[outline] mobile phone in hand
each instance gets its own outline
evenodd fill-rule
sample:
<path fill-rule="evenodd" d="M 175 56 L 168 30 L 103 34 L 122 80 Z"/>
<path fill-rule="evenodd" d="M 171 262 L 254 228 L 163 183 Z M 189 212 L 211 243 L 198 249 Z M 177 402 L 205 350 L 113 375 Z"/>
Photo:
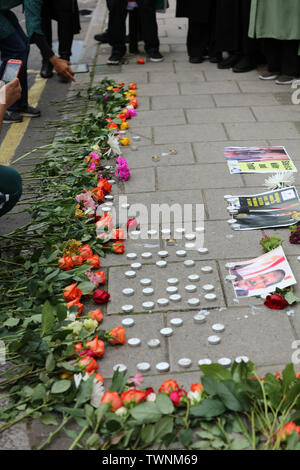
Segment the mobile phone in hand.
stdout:
<path fill-rule="evenodd" d="M 22 60 L 10 59 L 7 63 L 2 77 L 1 80 L 6 84 L 19 76 L 20 70 L 22 66 Z"/>

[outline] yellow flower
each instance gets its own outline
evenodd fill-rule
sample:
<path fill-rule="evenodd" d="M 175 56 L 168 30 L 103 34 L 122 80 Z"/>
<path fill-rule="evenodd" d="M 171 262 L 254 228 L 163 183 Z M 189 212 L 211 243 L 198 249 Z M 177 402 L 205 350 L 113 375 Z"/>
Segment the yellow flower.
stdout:
<path fill-rule="evenodd" d="M 121 138 L 120 142 L 123 146 L 127 146 L 130 145 L 130 138 L 127 137 L 122 139 Z"/>
<path fill-rule="evenodd" d="M 129 90 L 128 93 L 133 96 L 136 96 L 137 95 L 137 91 L 135 90 Z"/>
<path fill-rule="evenodd" d="M 130 125 L 127 121 L 126 121 L 122 123 L 120 127 L 121 130 L 125 130 L 129 129 Z"/>
<path fill-rule="evenodd" d="M 110 86 L 108 87 L 107 88 L 108 91 L 113 90 L 113 86 Z"/>
<path fill-rule="evenodd" d="M 65 249 L 63 251 L 64 255 L 69 256 L 74 256 L 78 254 L 78 249 L 81 245 L 82 244 L 81 242 L 74 239 L 70 239 L 72 240 L 69 240 L 67 245 Z"/>
<path fill-rule="evenodd" d="M 80 218 L 84 216 L 84 212 L 80 209 L 80 205 L 76 205 L 75 213 L 75 217 Z"/>
<path fill-rule="evenodd" d="M 83 323 L 84 326 L 87 331 L 90 332 L 94 331 L 97 327 L 98 326 L 98 322 L 96 320 L 89 318 L 90 319 L 85 319 Z"/>

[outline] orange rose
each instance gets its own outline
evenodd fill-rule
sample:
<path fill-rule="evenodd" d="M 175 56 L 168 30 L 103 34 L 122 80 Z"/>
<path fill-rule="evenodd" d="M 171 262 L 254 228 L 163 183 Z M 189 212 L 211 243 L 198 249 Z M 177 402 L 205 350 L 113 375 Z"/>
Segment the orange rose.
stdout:
<path fill-rule="evenodd" d="M 126 120 L 126 114 L 123 112 L 120 113 L 116 116 L 124 123 Z M 121 131 L 122 129 L 122 124 L 121 126 Z"/>
<path fill-rule="evenodd" d="M 94 378 L 98 381 L 95 382 L 98 383 L 100 382 L 104 384 L 104 380 L 103 376 L 99 373 L 96 373 Z"/>
<path fill-rule="evenodd" d="M 110 193 L 112 185 L 110 184 L 106 178 L 105 178 L 98 181 L 97 187 L 101 189 L 106 193 Z"/>
<path fill-rule="evenodd" d="M 83 347 L 82 343 L 76 343 L 74 347 L 74 351 L 76 354 L 81 351 L 82 347 Z"/>
<path fill-rule="evenodd" d="M 97 221 L 96 226 L 99 230 L 100 226 L 102 228 L 107 227 L 111 230 L 114 226 L 114 224 L 111 213 L 107 213 Z"/>
<path fill-rule="evenodd" d="M 107 129 L 118 129 L 118 125 L 116 123 L 112 122 L 107 125 Z"/>
<path fill-rule="evenodd" d="M 109 343 L 114 345 L 119 344 L 124 344 L 126 341 L 125 333 L 125 329 L 122 327 L 118 326 L 109 331 L 109 336 L 108 341 Z"/>
<path fill-rule="evenodd" d="M 299 435 L 300 437 L 300 426 L 298 426 L 292 421 L 291 421 L 281 428 L 278 432 L 277 435 L 280 439 L 286 439 L 288 435 L 289 435 L 294 431 L 296 431 Z"/>
<path fill-rule="evenodd" d="M 84 261 L 83 258 L 83 256 L 79 255 L 75 255 L 77 256 L 73 256 L 72 259 L 75 267 L 76 266 L 81 266 Z"/>
<path fill-rule="evenodd" d="M 95 310 L 89 313 L 88 316 L 93 319 L 95 319 L 99 324 L 103 319 L 103 315 L 100 309 L 95 309 Z"/>
<path fill-rule="evenodd" d="M 93 352 L 96 357 L 102 357 L 105 352 L 104 342 L 103 341 L 98 339 L 98 336 L 96 336 L 93 340 L 86 343 L 86 346 Z"/>
<path fill-rule="evenodd" d="M 111 247 L 112 251 L 117 254 L 121 254 L 124 253 L 125 249 L 125 247 L 120 241 L 116 241 L 118 242 L 113 243 Z"/>
<path fill-rule="evenodd" d="M 86 245 L 81 246 L 78 248 L 79 252 L 83 259 L 83 261 L 85 261 L 89 258 L 93 256 L 93 252 L 89 245 L 88 244 L 84 244 Z"/>
<path fill-rule="evenodd" d="M 67 256 L 65 255 L 61 258 L 59 258 L 59 262 L 60 262 L 59 268 L 66 271 L 73 269 L 74 265 L 74 264 L 73 260 L 71 256 Z"/>
<path fill-rule="evenodd" d="M 135 108 L 139 107 L 138 106 L 138 102 L 137 98 L 132 98 L 129 104 L 133 106 Z"/>
<path fill-rule="evenodd" d="M 103 190 L 97 188 L 92 191 L 93 192 L 93 196 L 98 200 L 96 201 L 100 201 L 100 202 L 104 200 L 104 198 L 105 194 Z"/>
<path fill-rule="evenodd" d="M 200 383 L 196 383 L 191 385 L 191 392 L 197 392 L 202 393 L 203 391 L 203 385 Z"/>
<path fill-rule="evenodd" d="M 119 241 L 120 240 L 124 240 L 125 238 L 125 230 L 123 229 L 115 229 L 111 231 L 111 239 Z"/>
<path fill-rule="evenodd" d="M 64 294 L 63 294 L 66 301 L 69 302 L 77 299 L 78 301 L 80 300 L 82 295 L 82 291 L 78 288 L 76 287 L 77 285 L 77 283 L 73 283 L 65 288 L 64 290 Z"/>
<path fill-rule="evenodd" d="M 81 315 L 83 307 L 83 304 L 79 302 L 79 299 L 76 299 L 67 303 L 67 307 L 68 309 L 72 307 L 73 306 L 77 306 L 78 310 L 78 315 Z"/>
<path fill-rule="evenodd" d="M 160 392 L 158 393 L 164 393 L 168 394 L 179 389 L 179 387 L 176 381 L 174 380 L 169 379 L 169 380 L 164 381 L 158 391 Z"/>
<path fill-rule="evenodd" d="M 136 90 L 137 88 L 137 84 L 135 83 L 130 83 L 129 85 L 129 89 L 132 90 Z"/>
<path fill-rule="evenodd" d="M 130 144 L 130 138 L 126 137 L 121 139 L 120 140 L 121 145 L 125 146 L 129 146 Z"/>
<path fill-rule="evenodd" d="M 147 395 L 146 391 L 142 390 L 135 389 L 131 389 L 129 390 L 121 393 L 121 398 L 125 406 L 128 405 L 132 403 L 136 404 L 142 402 L 146 400 Z"/>
<path fill-rule="evenodd" d="M 115 411 L 123 406 L 123 402 L 122 402 L 121 398 L 117 392 L 112 392 L 106 391 L 102 397 L 101 400 L 101 404 L 106 403 L 110 404 L 112 408 L 112 411 L 116 412 Z"/>
<path fill-rule="evenodd" d="M 85 357 L 84 357 L 79 361 L 79 365 L 84 368 L 87 373 L 91 373 L 95 372 L 98 368 L 98 365 L 95 359 L 91 357 L 87 356 Z"/>
<path fill-rule="evenodd" d="M 87 262 L 88 263 L 94 267 L 95 268 L 99 268 L 100 266 L 100 259 L 98 255 L 96 254 L 86 260 Z"/>

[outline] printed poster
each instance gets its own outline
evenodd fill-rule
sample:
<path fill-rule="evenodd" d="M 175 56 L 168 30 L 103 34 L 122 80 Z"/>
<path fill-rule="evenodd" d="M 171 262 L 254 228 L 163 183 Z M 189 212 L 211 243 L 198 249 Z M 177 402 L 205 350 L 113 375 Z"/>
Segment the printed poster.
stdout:
<path fill-rule="evenodd" d="M 297 169 L 286 150 L 282 145 L 277 147 L 228 147 L 224 148 L 224 154 L 231 174 L 264 173 L 269 173 L 283 171 L 297 172 Z"/>
<path fill-rule="evenodd" d="M 298 193 L 295 187 L 289 187 L 253 195 L 234 196 L 228 200 L 229 205 L 228 208 L 236 221 L 235 230 L 249 230 L 290 226 L 299 222 L 300 218 L 300 202 Z"/>
<path fill-rule="evenodd" d="M 233 282 L 234 291 L 237 298 L 257 296 L 265 295 L 274 292 L 278 288 L 283 289 L 297 283 L 281 246 L 255 259 L 235 263 L 235 267 L 230 269 L 230 274 L 236 276 L 236 278 Z"/>

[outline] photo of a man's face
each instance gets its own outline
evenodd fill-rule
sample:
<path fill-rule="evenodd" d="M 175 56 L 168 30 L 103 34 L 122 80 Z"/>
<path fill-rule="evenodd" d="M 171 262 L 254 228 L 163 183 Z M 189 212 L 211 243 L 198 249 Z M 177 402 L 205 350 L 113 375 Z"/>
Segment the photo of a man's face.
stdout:
<path fill-rule="evenodd" d="M 263 289 L 280 282 L 284 279 L 285 273 L 283 270 L 276 270 L 271 272 L 253 277 L 249 279 L 243 279 L 238 281 L 234 284 L 237 289 L 241 289 L 247 291 L 252 290 Z"/>
<path fill-rule="evenodd" d="M 261 296 L 275 291 L 277 287 L 283 289 L 296 283 L 296 281 L 281 246 L 257 258 L 248 261 L 236 262 L 234 268 L 230 268 L 230 274 L 235 276 L 233 283 L 234 290 L 237 298 L 242 297 Z"/>

